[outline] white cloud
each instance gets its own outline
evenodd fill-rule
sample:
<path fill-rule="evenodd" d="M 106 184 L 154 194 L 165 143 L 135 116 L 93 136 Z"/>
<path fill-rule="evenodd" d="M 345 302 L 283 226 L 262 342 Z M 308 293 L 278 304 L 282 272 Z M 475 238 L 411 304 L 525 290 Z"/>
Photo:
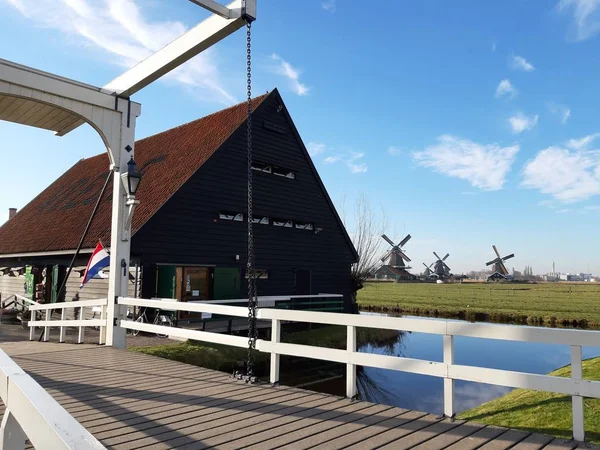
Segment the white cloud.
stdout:
<path fill-rule="evenodd" d="M 560 0 L 557 5 L 558 10 L 563 13 L 572 12 L 573 19 L 571 37 L 574 41 L 582 41 L 591 37 L 600 32 L 600 0 Z"/>
<path fill-rule="evenodd" d="M 339 156 L 331 156 L 324 159 L 325 164 L 333 164 L 339 162 L 344 163 L 348 168 L 352 174 L 355 174 L 367 172 L 368 168 L 367 164 L 360 161 L 364 158 L 365 154 L 356 152 L 350 152 L 350 154 Z"/>
<path fill-rule="evenodd" d="M 286 77 L 289 81 L 293 90 L 297 95 L 302 96 L 308 95 L 310 88 L 304 84 L 299 81 L 299 71 L 296 69 L 289 63 L 278 55 L 274 53 L 270 57 L 279 63 L 274 69 L 275 73 Z"/>
<path fill-rule="evenodd" d="M 321 2 L 321 8 L 332 13 L 336 11 L 336 0 L 328 0 Z"/>
<path fill-rule="evenodd" d="M 491 47 L 491 51 L 494 52 L 496 51 L 497 47 L 497 43 L 495 42 L 493 42 Z"/>
<path fill-rule="evenodd" d="M 567 141 L 566 146 L 574 150 L 583 150 L 587 148 L 593 141 L 600 137 L 600 133 L 595 133 L 588 135 L 578 139 L 571 139 Z"/>
<path fill-rule="evenodd" d="M 522 183 L 524 187 L 537 189 L 544 194 L 549 194 L 562 203 L 572 203 L 584 200 L 600 193 L 600 152 L 594 151 L 581 152 L 555 147 L 550 147 L 539 152 L 534 159 L 528 162 L 522 170 L 523 179 Z"/>
<path fill-rule="evenodd" d="M 430 168 L 445 175 L 462 179 L 468 181 L 471 185 L 480 189 L 489 191 L 498 190 L 502 188 L 516 156 L 519 150 L 519 144 L 507 147 L 502 147 L 496 144 L 482 144 L 450 135 L 442 135 L 437 139 L 437 143 L 418 152 L 413 153 L 413 157 L 417 164 Z"/>
<path fill-rule="evenodd" d="M 549 111 L 557 117 L 558 117 L 563 125 L 567 123 L 567 122 L 571 116 L 571 110 L 568 106 L 551 102 L 547 104 L 547 106 Z"/>
<path fill-rule="evenodd" d="M 529 117 L 520 112 L 515 115 L 509 118 L 508 120 L 512 130 L 515 133 L 520 133 L 524 131 L 529 131 L 533 129 L 537 125 L 538 119 L 538 115 L 529 116 Z"/>
<path fill-rule="evenodd" d="M 307 149 L 311 157 L 314 157 L 327 151 L 327 147 L 324 143 L 320 143 L 310 142 L 307 145 Z"/>
<path fill-rule="evenodd" d="M 524 57 L 513 55 L 510 60 L 510 64 L 512 69 L 517 70 L 522 70 L 527 72 L 531 72 L 535 69 L 533 65 L 527 61 Z"/>
<path fill-rule="evenodd" d="M 516 97 L 518 93 L 517 89 L 513 86 L 509 79 L 503 79 L 498 85 L 496 91 L 496 95 L 495 93 L 496 98 L 500 98 L 506 96 L 510 98 Z"/>
<path fill-rule="evenodd" d="M 8 3 L 37 25 L 57 30 L 83 43 L 91 49 L 102 51 L 105 61 L 128 69 L 186 32 L 186 27 L 181 21 L 161 20 L 151 21 L 143 16 L 140 2 L 133 0 L 107 0 L 103 2 L 88 0 L 8 0 Z M 193 88 L 198 97 L 228 105 L 235 103 L 236 99 L 223 84 L 221 75 L 216 64 L 216 55 L 214 50 L 207 50 L 173 71 L 165 77 Z"/>
<path fill-rule="evenodd" d="M 402 149 L 396 146 L 391 146 L 387 149 L 387 153 L 392 156 L 396 156 L 401 154 L 402 153 Z"/>

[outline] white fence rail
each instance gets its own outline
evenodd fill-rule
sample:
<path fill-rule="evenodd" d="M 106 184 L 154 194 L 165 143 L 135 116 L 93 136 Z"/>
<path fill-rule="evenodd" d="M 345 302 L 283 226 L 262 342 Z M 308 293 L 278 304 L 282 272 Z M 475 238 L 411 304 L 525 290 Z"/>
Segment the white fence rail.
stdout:
<path fill-rule="evenodd" d="M 81 425 L 37 383 L 28 375 L 10 358 L 0 349 L 0 397 L 6 408 L 0 428 L 0 448 L 8 450 L 24 450 L 27 438 L 36 449 L 50 449 L 54 450 L 71 449 L 102 449 L 106 448 Z"/>
<path fill-rule="evenodd" d="M 279 361 L 281 355 L 304 357 L 346 364 L 347 380 L 346 395 L 351 398 L 357 394 L 356 365 L 408 372 L 444 378 L 444 414 L 449 417 L 454 416 L 454 380 L 477 382 L 516 388 L 522 388 L 568 395 L 572 396 L 573 424 L 573 435 L 575 439 L 583 441 L 585 436 L 583 397 L 600 398 L 600 382 L 582 379 L 582 346 L 600 346 L 600 332 L 486 324 L 477 324 L 431 319 L 418 319 L 274 309 L 264 309 L 257 311 L 257 319 L 271 321 L 271 341 L 258 339 L 256 350 L 271 354 L 270 380 L 273 384 L 279 381 Z M 454 336 L 540 343 L 570 345 L 572 371 L 571 378 L 567 378 L 454 364 Z M 356 327 L 428 333 L 443 336 L 443 362 L 357 352 Z M 347 345 L 345 350 L 286 343 L 281 342 L 281 322 L 303 322 L 347 326 Z M 179 328 L 168 328 L 160 325 L 140 324 L 124 319 L 119 325 L 125 328 L 241 347 L 247 347 L 247 338 Z M 213 304 L 172 302 L 157 300 L 125 298 L 117 300 L 120 305 L 151 307 L 193 312 L 203 312 L 243 317 L 247 315 L 247 308 Z"/>
<path fill-rule="evenodd" d="M 29 307 L 31 315 L 28 325 L 30 328 L 30 340 L 34 339 L 36 328 L 40 327 L 44 328 L 43 341 L 49 341 L 50 337 L 50 327 L 59 327 L 59 342 L 65 342 L 66 330 L 67 327 L 78 327 L 78 343 L 83 343 L 84 339 L 85 327 L 92 327 L 100 329 L 99 338 L 99 344 L 105 343 L 105 332 L 107 324 L 106 308 L 107 304 L 107 298 L 100 299 L 44 304 L 37 304 Z M 76 320 L 67 320 L 67 309 L 72 309 L 78 312 Z M 98 318 L 86 319 L 85 312 L 86 308 L 92 308 L 94 315 L 98 314 Z M 52 320 L 52 312 L 55 310 L 61 310 L 61 316 L 60 320 Z M 45 314 L 45 318 L 41 320 L 37 320 L 36 315 L 36 311 Z"/>
<path fill-rule="evenodd" d="M 18 294 L 13 294 L 4 299 L 0 300 L 0 308 L 5 308 L 12 305 L 16 307 L 21 306 L 22 309 L 26 309 L 32 305 L 37 305 L 38 303 L 25 297 Z"/>

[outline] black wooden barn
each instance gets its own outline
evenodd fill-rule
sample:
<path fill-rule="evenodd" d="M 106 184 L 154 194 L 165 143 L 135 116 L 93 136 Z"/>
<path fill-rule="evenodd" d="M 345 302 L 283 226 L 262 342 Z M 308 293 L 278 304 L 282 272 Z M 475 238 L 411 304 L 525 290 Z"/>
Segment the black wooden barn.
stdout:
<path fill-rule="evenodd" d="M 143 176 L 137 197 L 140 201 L 132 222 L 131 293 L 145 298 L 158 297 L 176 298 L 182 301 L 241 298 L 245 297 L 247 178 L 245 104 L 241 104 L 136 142 L 135 159 Z M 343 309 L 350 311 L 351 267 L 358 256 L 291 118 L 278 92 L 274 91 L 253 100 L 254 184 L 254 222 L 256 250 L 256 266 L 262 275 L 258 283 L 259 296 L 327 293 L 344 295 Z M 3 297 L 23 290 L 23 274 L 26 266 L 33 266 L 38 280 L 44 271 L 45 301 L 69 300 L 78 289 L 80 272 L 75 272 L 68 281 L 66 295 L 56 299 L 56 291 L 62 280 L 108 172 L 108 155 L 102 154 L 78 162 L 0 228 L 0 291 Z M 81 270 L 99 239 L 107 246 L 110 242 L 111 190 L 109 186 L 76 264 Z M 106 296 L 106 280 L 94 280 L 80 291 L 80 298 Z"/>

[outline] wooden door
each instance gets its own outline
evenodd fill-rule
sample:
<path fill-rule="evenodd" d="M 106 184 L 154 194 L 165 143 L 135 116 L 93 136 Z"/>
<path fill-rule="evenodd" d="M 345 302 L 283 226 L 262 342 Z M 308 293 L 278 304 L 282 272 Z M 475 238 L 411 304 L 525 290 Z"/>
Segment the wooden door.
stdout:
<path fill-rule="evenodd" d="M 211 272 L 210 268 L 202 267 L 182 267 L 181 300 L 184 301 L 193 301 L 210 300 L 210 290 Z M 199 313 L 195 313 L 181 312 L 181 319 L 198 318 L 202 315 Z"/>

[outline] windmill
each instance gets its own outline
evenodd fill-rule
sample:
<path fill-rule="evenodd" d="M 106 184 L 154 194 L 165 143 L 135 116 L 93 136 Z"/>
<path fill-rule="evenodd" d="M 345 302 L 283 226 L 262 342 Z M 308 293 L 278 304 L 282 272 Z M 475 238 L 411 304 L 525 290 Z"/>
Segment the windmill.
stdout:
<path fill-rule="evenodd" d="M 433 254 L 437 259 L 434 266 L 434 274 L 441 279 L 450 277 L 450 270 L 449 266 L 444 261 L 450 256 L 448 252 L 442 259 L 434 250 Z"/>
<path fill-rule="evenodd" d="M 504 262 L 505 261 L 514 257 L 514 253 L 503 257 L 501 257 L 495 245 L 491 245 L 496 255 L 496 258 L 486 263 L 486 266 L 489 266 L 493 264 L 493 274 L 488 278 L 499 278 L 497 277 L 506 278 L 509 274 Z"/>
<path fill-rule="evenodd" d="M 383 233 L 382 238 L 392 246 L 392 249 L 387 252 L 385 256 L 381 259 L 382 263 L 388 260 L 388 266 L 399 269 L 403 270 L 410 269 L 405 263 L 411 261 L 409 257 L 403 252 L 402 247 L 411 239 L 411 235 L 409 234 L 402 239 L 397 245 Z"/>
<path fill-rule="evenodd" d="M 431 269 L 431 265 L 432 267 L 434 263 L 431 263 L 429 266 L 424 263 L 423 264 L 425 267 L 425 271 L 423 272 L 423 276 L 426 278 L 432 277 L 431 276 L 433 272 Z"/>

